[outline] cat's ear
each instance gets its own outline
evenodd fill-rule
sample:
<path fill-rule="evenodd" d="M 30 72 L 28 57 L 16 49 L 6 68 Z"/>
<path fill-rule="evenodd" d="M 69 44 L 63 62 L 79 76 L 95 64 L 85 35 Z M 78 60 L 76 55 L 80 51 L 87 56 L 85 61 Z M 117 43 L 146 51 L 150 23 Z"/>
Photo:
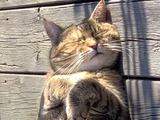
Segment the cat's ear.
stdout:
<path fill-rule="evenodd" d="M 96 6 L 91 15 L 89 19 L 93 19 L 100 22 L 107 22 L 112 23 L 111 14 L 109 10 L 105 5 L 105 1 L 104 0 L 100 0 L 100 1 Z"/>
<path fill-rule="evenodd" d="M 52 43 L 52 45 L 57 45 L 59 42 L 59 37 L 62 31 L 62 28 L 54 23 L 46 20 L 45 18 L 43 22 L 47 35 L 49 36 L 49 37 Z"/>

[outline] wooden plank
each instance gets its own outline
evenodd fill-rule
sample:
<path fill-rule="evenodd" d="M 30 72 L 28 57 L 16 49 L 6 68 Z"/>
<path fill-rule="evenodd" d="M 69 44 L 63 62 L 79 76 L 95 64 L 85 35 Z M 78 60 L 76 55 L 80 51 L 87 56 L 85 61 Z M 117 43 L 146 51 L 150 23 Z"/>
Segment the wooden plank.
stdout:
<path fill-rule="evenodd" d="M 27 75 L 12 75 L 0 74 L 0 116 L 1 120 L 35 120 L 38 112 L 38 107 L 39 105 L 41 92 L 43 87 L 44 83 L 45 76 Z M 160 86 L 160 81 L 138 80 L 137 80 L 130 79 L 126 80 L 126 87 L 131 118 L 134 120 L 141 120 L 145 119 L 149 120 L 154 119 L 152 120 L 160 119 Z"/>
<path fill-rule="evenodd" d="M 121 34 L 121 38 L 132 38 L 130 39 L 137 38 L 150 38 L 158 40 L 160 40 L 160 32 L 158 29 L 160 25 L 159 20 L 160 20 L 160 16 L 157 12 L 159 11 L 160 3 L 159 4 L 155 1 L 145 1 L 141 2 L 135 2 L 129 3 L 131 2 L 123 3 L 118 3 L 110 4 L 108 5 L 111 11 L 113 22 L 118 28 Z M 86 3 L 88 4 L 70 5 L 62 6 L 62 8 L 56 7 L 41 8 L 40 11 L 41 16 L 42 16 L 56 22 L 63 26 L 65 26 L 69 24 L 65 22 L 74 23 L 74 22 L 78 23 L 84 18 L 89 16 L 96 4 L 94 3 Z M 61 14 L 65 14 L 66 16 L 61 15 Z M 68 19 L 68 15 L 70 16 Z M 61 19 L 63 20 L 65 21 L 61 21 Z M 152 31 L 155 30 L 154 32 Z"/>
<path fill-rule="evenodd" d="M 38 7 L 45 6 L 49 6 L 62 5 L 67 4 L 71 4 L 75 3 L 74 4 L 78 3 L 89 2 L 100 1 L 98 0 L 39 0 L 37 1 L 33 0 L 35 1 L 31 0 L 24 0 L 26 1 L 18 0 L 1 0 L 0 3 L 0 10 L 16 9 L 31 7 L 36 7 L 36 6 Z M 120 3 L 120 0 L 110 0 L 113 2 L 117 2 L 119 1 Z"/>
<path fill-rule="evenodd" d="M 89 2 L 100 1 L 98 0 L 37 0 L 39 1 L 27 0 L 24 1 L 20 0 L 1 0 L 0 3 L 0 10 L 15 9 L 30 7 L 40 6 L 38 7 L 45 6 L 51 6 L 60 5 L 69 4 L 76 3 Z M 106 0 L 106 3 L 109 3 L 122 2 L 121 0 Z M 131 1 L 124 0 L 123 2 L 125 1 L 129 2 Z M 137 1 L 142 1 L 140 0 L 134 0 Z"/>
<path fill-rule="evenodd" d="M 37 8 L 32 8 L 34 9 L 15 10 L 11 11 L 6 11 L 0 12 L 0 21 L 1 25 L 0 30 L 0 59 L 0 70 L 3 71 L 45 71 L 49 69 L 48 60 L 48 54 L 50 46 L 50 41 L 45 37 L 44 36 L 45 31 L 43 30 L 43 26 L 41 22 L 37 16 L 38 12 L 37 13 Z M 42 65 L 45 63 L 44 67 Z"/>
<path fill-rule="evenodd" d="M 24 0 L 26 1 L 18 0 L 1 0 L 0 3 L 0 9 L 5 8 L 9 8 L 18 6 L 17 7 L 17 8 L 23 6 L 23 7 L 27 6 L 38 5 L 44 5 L 42 4 L 46 5 L 50 5 L 49 4 L 53 5 L 60 4 L 71 3 L 69 2 L 73 3 L 71 2 L 81 1 L 79 0 L 74 1 L 76 0 Z"/>
<path fill-rule="evenodd" d="M 48 62 L 48 53 L 50 46 L 50 42 L 45 32 L 42 24 L 38 16 L 39 14 L 47 19 L 55 22 L 64 27 L 70 24 L 75 23 L 79 23 L 83 18 L 88 17 L 90 13 L 93 9 L 96 3 L 88 3 L 86 4 L 69 5 L 39 8 L 34 8 L 17 10 L 1 11 L 0 14 L 0 21 L 1 25 L 0 30 L 0 71 L 7 71 L 44 72 L 48 71 L 50 68 Z M 160 48 L 159 43 L 160 32 L 159 28 L 160 24 L 160 17 L 159 10 L 160 4 L 158 4 L 154 1 L 143 1 L 145 2 L 121 3 L 115 3 L 109 5 L 111 11 L 114 24 L 116 24 L 120 32 L 122 40 L 126 40 L 126 46 L 130 48 L 133 54 L 131 54 L 131 60 L 129 60 L 128 56 L 124 54 L 123 57 L 124 65 L 124 74 L 127 75 L 159 76 L 160 76 L 160 73 L 158 68 L 160 59 L 157 55 L 159 55 Z M 133 42 L 132 40 L 138 40 L 137 42 Z"/>
<path fill-rule="evenodd" d="M 156 120 L 160 119 L 160 85 L 160 81 L 156 81 L 142 80 L 133 80 L 128 79 L 127 81 L 126 79 L 126 84 L 128 99 L 129 106 L 130 110 L 131 118 L 134 120 Z"/>
<path fill-rule="evenodd" d="M 123 73 L 125 75 L 129 75 L 140 76 L 147 77 L 151 76 L 156 77 L 160 77 L 160 69 L 159 71 L 160 63 L 160 56 L 159 58 L 160 52 L 160 41 L 156 41 L 144 39 L 133 39 L 130 41 L 128 41 L 122 44 L 123 48 L 122 46 L 123 51 L 122 55 L 123 63 L 122 61 Z"/>
<path fill-rule="evenodd" d="M 129 75 L 148 76 L 160 76 L 159 68 L 160 64 L 160 63 L 156 61 L 160 61 L 159 54 L 160 56 L 160 32 L 158 28 L 159 26 L 160 28 L 160 22 L 156 22 L 160 20 L 160 16 L 156 13 L 154 13 L 158 10 L 158 6 L 160 6 L 160 2 L 156 1 L 150 1 L 129 3 L 121 4 L 114 4 L 113 7 L 111 6 L 113 22 L 117 25 L 119 30 L 121 34 L 121 38 L 126 41 L 123 45 L 123 51 L 127 51 L 123 53 L 123 71 L 125 75 Z M 124 50 L 127 49 L 129 50 Z"/>
<path fill-rule="evenodd" d="M 109 5 L 112 12 L 113 23 L 115 23 L 118 27 L 121 34 L 121 37 L 128 38 L 128 37 L 132 39 L 137 38 L 146 38 L 160 40 L 160 32 L 158 29 L 159 26 L 160 28 L 160 22 L 158 22 L 160 19 L 160 15 L 155 12 L 158 11 L 158 10 L 160 6 L 160 2 L 156 1 L 146 1 L 142 2 L 137 2 L 131 3 L 117 4 Z"/>
<path fill-rule="evenodd" d="M 44 84 L 45 76 L 40 76 L 32 75 L 34 76 L 24 75 L 6 75 L 0 74 L 0 120 L 35 120 L 38 112 L 38 107 L 40 102 L 40 98 L 42 90 Z"/>

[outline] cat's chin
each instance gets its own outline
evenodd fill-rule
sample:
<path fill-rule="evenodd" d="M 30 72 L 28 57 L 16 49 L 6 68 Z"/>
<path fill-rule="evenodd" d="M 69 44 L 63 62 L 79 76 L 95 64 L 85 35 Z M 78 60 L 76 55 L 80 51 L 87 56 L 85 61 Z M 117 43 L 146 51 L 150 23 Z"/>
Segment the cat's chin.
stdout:
<path fill-rule="evenodd" d="M 90 58 L 90 60 L 87 60 L 85 61 L 79 66 L 78 71 L 94 71 L 99 70 L 105 67 L 109 67 L 114 64 L 116 57 L 117 59 L 117 54 L 113 55 L 112 56 L 112 57 L 105 54 L 100 53 L 96 53 L 95 55 Z"/>
<path fill-rule="evenodd" d="M 86 60 L 80 64 L 80 65 L 77 69 L 77 71 L 94 71 L 99 70 L 105 67 L 106 68 L 108 67 L 109 68 L 114 64 L 117 59 L 118 53 L 114 51 L 110 50 L 108 50 L 105 48 L 99 45 L 97 46 L 97 50 L 91 49 L 93 48 L 88 48 L 90 52 L 88 55 Z"/>

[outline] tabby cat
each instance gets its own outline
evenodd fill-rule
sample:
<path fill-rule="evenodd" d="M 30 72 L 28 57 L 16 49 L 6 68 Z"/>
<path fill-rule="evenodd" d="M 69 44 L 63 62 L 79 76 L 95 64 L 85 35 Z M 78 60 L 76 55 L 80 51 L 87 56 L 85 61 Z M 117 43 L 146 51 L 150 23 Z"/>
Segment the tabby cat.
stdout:
<path fill-rule="evenodd" d="M 72 25 L 66 28 L 62 28 L 54 23 L 44 20 L 44 26 L 49 37 L 52 43 L 52 47 L 50 51 L 50 63 L 53 71 L 48 73 L 45 87 L 42 95 L 38 120 L 129 120 L 128 109 L 127 107 L 125 93 L 122 86 L 122 78 L 114 68 L 117 62 L 118 57 L 120 49 L 120 37 L 117 28 L 111 24 L 110 14 L 109 10 L 105 6 L 104 0 L 101 0 L 97 5 L 89 18 L 82 21 L 80 24 Z"/>

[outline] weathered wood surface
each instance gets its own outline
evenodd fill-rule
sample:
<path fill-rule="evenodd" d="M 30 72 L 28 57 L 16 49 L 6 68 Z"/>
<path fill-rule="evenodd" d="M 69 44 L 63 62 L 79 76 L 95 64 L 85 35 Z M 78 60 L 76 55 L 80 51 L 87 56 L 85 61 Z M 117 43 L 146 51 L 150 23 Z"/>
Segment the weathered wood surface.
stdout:
<path fill-rule="evenodd" d="M 160 118 L 160 85 L 160 81 L 154 81 L 144 80 L 128 79 L 126 82 L 127 92 L 129 105 L 131 117 L 134 120 L 159 120 Z"/>
<path fill-rule="evenodd" d="M 64 0 L 27 0 L 23 1 L 19 0 L 1 0 L 0 4 L 0 72 L 7 72 L 12 74 L 0 74 L 0 120 L 35 120 L 38 109 L 39 101 L 44 82 L 45 76 L 35 75 L 17 75 L 12 73 L 17 72 L 28 73 L 35 73 L 46 72 L 50 69 L 48 61 L 48 53 L 51 44 L 45 32 L 41 21 L 39 15 L 55 22 L 64 27 L 74 23 L 79 23 L 84 18 L 89 16 L 89 14 L 97 3 L 86 3 L 78 4 L 58 5 L 63 4 Z M 112 4 L 108 4 L 112 14 L 113 23 L 116 24 L 120 32 L 121 38 L 124 42 L 122 44 L 124 52 L 123 53 L 123 67 L 124 75 L 129 76 L 131 75 L 148 78 L 148 80 L 138 80 L 128 79 L 126 82 L 127 92 L 129 100 L 130 113 L 133 120 L 145 120 L 143 119 L 152 120 L 150 119 L 156 120 L 160 119 L 160 81 L 148 81 L 152 76 L 156 77 L 160 77 L 160 30 L 159 31 L 160 25 L 160 0 L 149 0 L 138 2 L 130 2 L 130 0 L 126 2 L 119 0 L 111 0 Z M 65 3 L 73 3 L 81 0 L 65 0 Z M 2 10 L 5 6 L 7 10 Z M 8 10 L 13 8 L 15 10 Z M 41 6 L 45 5 L 45 7 Z M 55 5 L 57 6 L 50 6 Z"/>
<path fill-rule="evenodd" d="M 10 75 L 6 75 L 0 74 L 0 120 L 36 120 L 36 116 L 38 112 L 38 108 L 40 100 L 40 97 L 42 90 L 44 84 L 45 76 L 40 76 L 32 75 L 34 76 L 25 75 L 27 76 L 21 75 L 16 75 L 14 74 Z"/>
<path fill-rule="evenodd" d="M 0 30 L 0 67 L 0 71 L 16 71 L 41 72 L 45 72 L 49 70 L 48 57 L 48 53 L 50 46 L 50 42 L 43 28 L 43 26 L 40 20 L 39 15 L 55 22 L 63 26 L 66 26 L 73 23 L 79 23 L 83 18 L 87 17 L 92 10 L 96 4 L 86 3 L 88 4 L 67 5 L 63 6 L 58 6 L 52 7 L 23 9 L 19 10 L 0 11 L 0 21 L 1 25 Z M 114 24 L 116 24 L 120 32 L 122 40 L 125 40 L 125 47 L 131 49 L 127 52 L 131 55 L 124 54 L 123 57 L 124 65 L 123 63 L 124 71 L 124 75 L 132 75 L 155 76 L 160 76 L 159 68 L 160 63 L 156 61 L 160 61 L 160 57 L 156 56 L 160 54 L 160 48 L 159 41 L 160 33 L 159 29 L 160 25 L 159 23 L 160 19 L 159 9 L 160 5 L 153 1 L 147 1 L 143 2 L 123 3 L 109 4 L 111 11 Z"/>
<path fill-rule="evenodd" d="M 26 1 L 18 0 L 1 0 L 0 3 L 0 10 L 16 9 L 22 8 L 25 7 L 25 8 L 28 7 L 34 7 L 38 6 L 36 7 L 49 6 L 59 5 L 78 3 L 89 2 L 100 1 L 98 0 L 24 0 Z M 107 3 L 110 3 L 121 2 L 121 0 L 106 0 Z M 132 2 L 129 0 L 123 0 L 123 2 Z M 140 0 L 134 0 L 137 1 L 142 1 Z"/>
<path fill-rule="evenodd" d="M 31 8 L 35 7 L 48 6 L 53 6 L 57 5 L 64 4 L 74 3 L 74 0 L 24 0 L 26 1 L 18 0 L 4 0 L 0 1 L 0 10 L 9 10 L 16 9 Z M 76 0 L 78 1 L 80 0 Z"/>
<path fill-rule="evenodd" d="M 16 74 L 9 75 L 1 74 L 0 77 L 0 116 L 1 120 L 35 120 L 37 116 L 41 93 L 44 83 L 45 76 L 40 76 L 32 75 L 34 76 L 24 75 L 14 75 Z M 126 83 L 128 98 L 129 105 L 131 117 L 134 120 L 145 120 L 143 119 L 150 120 L 156 120 L 160 119 L 160 103 L 159 105 L 160 97 L 160 81 L 138 80 L 133 79 L 135 80 L 127 79 Z"/>
<path fill-rule="evenodd" d="M 18 8 L 30 6 L 36 6 L 49 5 L 53 5 L 62 4 L 71 3 L 82 2 L 97 1 L 99 0 L 24 0 L 26 1 L 18 0 L 1 0 L 0 3 L 0 9 L 7 8 L 11 8 L 12 10 L 12 6 L 14 9 L 14 7 Z"/>

